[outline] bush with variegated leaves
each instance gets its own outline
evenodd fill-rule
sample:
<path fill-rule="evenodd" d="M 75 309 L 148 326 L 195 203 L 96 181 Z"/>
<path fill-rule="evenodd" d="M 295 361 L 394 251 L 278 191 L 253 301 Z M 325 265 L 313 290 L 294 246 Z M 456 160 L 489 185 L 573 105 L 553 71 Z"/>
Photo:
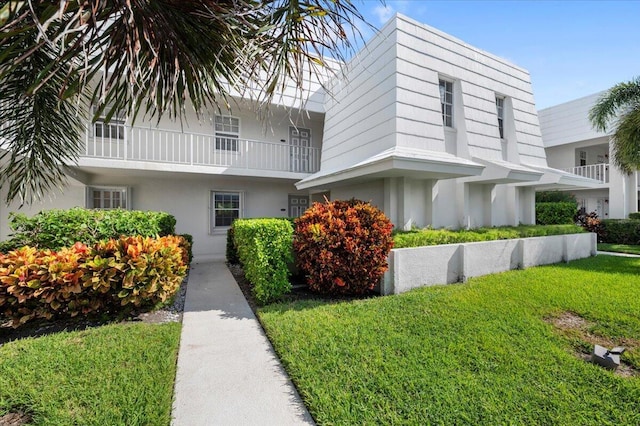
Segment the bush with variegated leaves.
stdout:
<path fill-rule="evenodd" d="M 78 242 L 71 247 L 58 250 L 40 250 L 27 246 L 0 255 L 0 318 L 11 319 L 15 327 L 36 318 L 72 317 L 82 314 L 116 312 L 127 306 L 151 306 L 169 299 L 178 289 L 186 274 L 185 253 L 185 240 L 179 236 L 166 236 L 161 238 L 137 237 L 124 237 L 97 243 L 92 248 Z"/>
<path fill-rule="evenodd" d="M 294 247 L 298 267 L 305 273 L 310 289 L 323 293 L 348 294 L 356 295 L 363 294 L 374 288 L 388 268 L 387 257 L 394 243 L 391 236 L 392 224 L 382 211 L 368 203 L 355 199 L 345 201 L 335 201 L 323 203 L 316 203 L 295 221 Z"/>

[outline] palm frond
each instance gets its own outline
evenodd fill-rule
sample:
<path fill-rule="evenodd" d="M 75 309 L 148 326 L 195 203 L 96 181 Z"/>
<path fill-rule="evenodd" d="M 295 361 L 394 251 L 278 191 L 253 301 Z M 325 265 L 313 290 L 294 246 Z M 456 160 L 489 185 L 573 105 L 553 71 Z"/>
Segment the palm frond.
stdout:
<path fill-rule="evenodd" d="M 589 118 L 594 128 L 600 131 L 607 131 L 608 127 L 623 110 L 630 108 L 636 108 L 640 107 L 640 76 L 628 82 L 621 83 L 614 86 L 601 96 L 589 112 Z"/>
<path fill-rule="evenodd" d="M 618 119 L 616 128 L 611 138 L 612 146 L 612 157 L 615 165 L 623 171 L 629 174 L 636 170 L 640 170 L 640 107 L 629 111 Z"/>
<path fill-rule="evenodd" d="M 324 54 L 342 60 L 352 46 L 346 32 L 358 32 L 357 21 L 365 21 L 350 0 L 103 0 L 63 1 L 37 0 L 25 1 L 9 0 L 0 10 L 0 83 L 4 92 L 0 100 L 18 108 L 14 111 L 2 107 L 0 123 L 5 123 L 0 138 L 10 151 L 5 152 L 0 185 L 9 185 L 9 199 L 18 196 L 27 201 L 42 195 L 50 188 L 63 182 L 64 164 L 75 162 L 80 144 L 81 117 L 74 106 L 77 99 L 87 96 L 96 107 L 94 119 L 105 114 L 107 121 L 117 112 L 126 112 L 134 121 L 140 112 L 160 120 L 165 113 L 180 120 L 190 104 L 198 115 L 209 106 L 228 106 L 230 93 L 242 93 L 244 87 L 259 87 L 260 103 L 268 107 L 276 94 L 291 85 L 301 99 L 304 93 L 305 79 L 326 67 Z"/>

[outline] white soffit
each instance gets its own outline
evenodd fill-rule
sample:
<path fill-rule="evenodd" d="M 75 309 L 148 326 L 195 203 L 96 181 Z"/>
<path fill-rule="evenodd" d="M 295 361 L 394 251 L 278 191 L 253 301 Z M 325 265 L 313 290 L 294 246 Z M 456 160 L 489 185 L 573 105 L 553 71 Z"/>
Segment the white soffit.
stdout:
<path fill-rule="evenodd" d="M 542 188 L 557 189 L 582 189 L 603 188 L 604 184 L 599 181 L 574 174 L 564 171 L 548 167 L 545 167 L 530 165 L 525 166 L 543 172 L 544 174 L 538 182 L 516 184 L 516 186 L 534 186 Z"/>
<path fill-rule="evenodd" d="M 490 184 L 501 184 L 527 182 L 537 182 L 544 174 L 544 172 L 517 164 L 501 160 L 491 160 L 473 157 L 473 160 L 476 162 L 486 166 L 481 175 L 462 179 L 464 182 L 468 182 Z"/>
<path fill-rule="evenodd" d="M 300 190 L 344 185 L 363 182 L 371 179 L 393 177 L 406 177 L 418 179 L 446 179 L 480 175 L 485 166 L 466 159 L 460 158 L 447 153 L 401 147 L 396 147 L 384 151 L 363 161 L 338 170 L 321 171 L 296 183 L 296 187 Z"/>

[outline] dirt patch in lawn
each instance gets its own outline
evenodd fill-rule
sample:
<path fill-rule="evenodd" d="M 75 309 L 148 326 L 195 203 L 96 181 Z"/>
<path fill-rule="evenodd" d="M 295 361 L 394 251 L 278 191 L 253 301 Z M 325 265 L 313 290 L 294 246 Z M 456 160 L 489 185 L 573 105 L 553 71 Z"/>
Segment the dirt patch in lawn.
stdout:
<path fill-rule="evenodd" d="M 4 415 L 0 416 L 0 426 L 20 426 L 28 424 L 32 421 L 32 417 L 28 414 L 21 411 L 13 411 L 15 412 L 10 412 Z"/>
<path fill-rule="evenodd" d="M 627 351 L 633 351 L 640 348 L 640 341 L 630 338 L 622 338 L 615 340 L 611 338 L 597 334 L 592 331 L 596 324 L 587 320 L 576 313 L 570 312 L 564 312 L 557 316 L 549 317 L 545 319 L 549 323 L 553 324 L 557 331 L 564 337 L 570 341 L 573 347 L 575 356 L 587 362 L 591 362 L 591 355 L 594 345 L 598 345 L 609 348 L 617 346 L 625 347 Z M 618 376 L 627 377 L 640 376 L 640 371 L 634 366 L 622 359 L 621 364 L 615 372 Z"/>

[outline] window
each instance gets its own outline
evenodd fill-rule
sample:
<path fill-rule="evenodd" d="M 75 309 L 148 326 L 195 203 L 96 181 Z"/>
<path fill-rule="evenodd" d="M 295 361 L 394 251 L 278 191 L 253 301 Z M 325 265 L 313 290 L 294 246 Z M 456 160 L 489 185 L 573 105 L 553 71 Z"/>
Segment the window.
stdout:
<path fill-rule="evenodd" d="M 504 139 L 504 98 L 500 97 L 496 97 L 496 102 L 497 114 L 498 122 L 499 134 L 501 139 Z"/>
<path fill-rule="evenodd" d="M 123 140 L 125 139 L 125 115 L 117 111 L 107 123 L 104 115 L 96 120 L 93 126 L 93 133 L 95 138 Z M 108 111 L 107 107 L 104 111 Z"/>
<path fill-rule="evenodd" d="M 215 116 L 215 150 L 238 151 L 239 127 L 239 119 L 231 116 Z"/>
<path fill-rule="evenodd" d="M 579 166 L 586 166 L 587 160 L 587 152 L 585 151 L 579 151 Z"/>
<path fill-rule="evenodd" d="M 97 209 L 115 209 L 117 208 L 128 209 L 128 201 L 127 203 L 128 193 L 127 188 L 120 188 L 116 187 L 108 188 L 103 188 L 89 187 L 87 194 L 87 207 Z"/>
<path fill-rule="evenodd" d="M 439 80 L 439 86 L 441 105 L 442 110 L 443 124 L 447 127 L 453 127 L 453 83 L 449 81 L 443 80 Z"/>
<path fill-rule="evenodd" d="M 212 192 L 212 221 L 211 219 L 212 229 L 218 227 L 230 227 L 233 221 L 241 216 L 241 192 Z"/>

